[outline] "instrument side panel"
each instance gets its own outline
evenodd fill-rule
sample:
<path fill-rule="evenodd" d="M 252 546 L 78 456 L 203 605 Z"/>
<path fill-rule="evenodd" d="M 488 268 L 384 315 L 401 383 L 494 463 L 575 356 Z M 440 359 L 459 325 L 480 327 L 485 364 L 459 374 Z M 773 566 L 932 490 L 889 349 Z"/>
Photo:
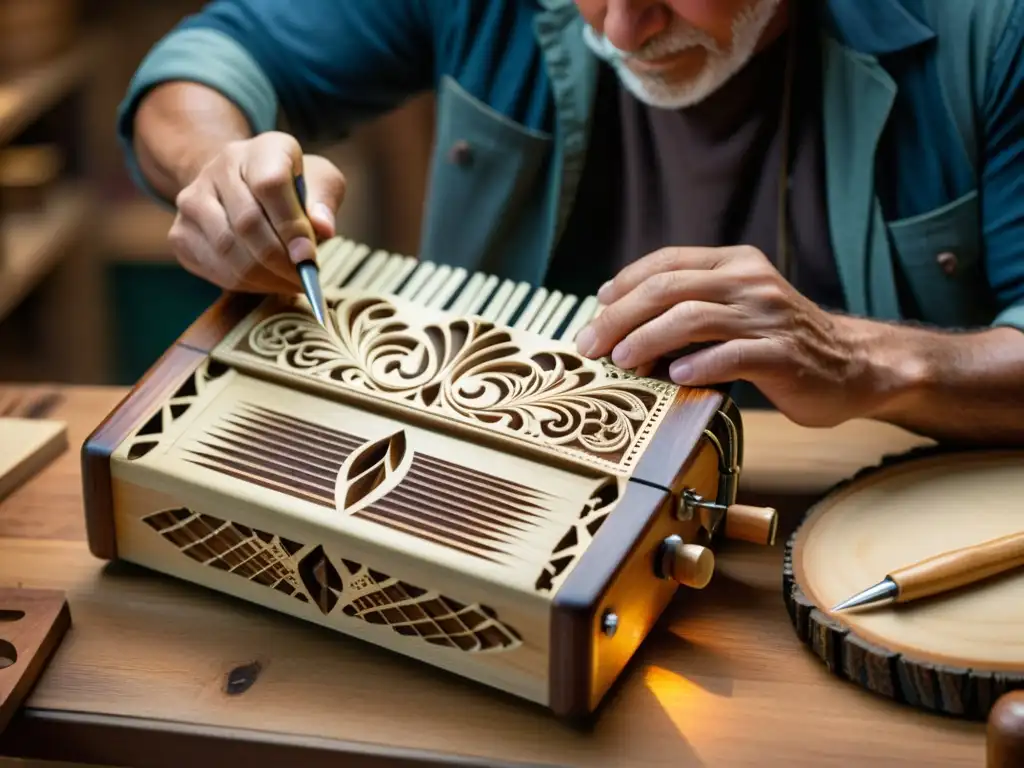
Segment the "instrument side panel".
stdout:
<path fill-rule="evenodd" d="M 115 450 L 112 467 L 118 551 L 124 559 L 345 632 L 542 703 L 547 701 L 551 595 L 569 574 L 599 524 L 621 499 L 624 478 L 583 476 L 368 411 L 289 389 L 212 363 L 199 367 L 190 381 L 191 397 L 173 397 Z"/>
<path fill-rule="evenodd" d="M 201 351 L 175 345 L 165 353 L 117 406 L 85 440 L 81 452 L 81 464 L 86 531 L 89 548 L 94 557 L 114 561 L 118 556 L 113 499 L 113 481 L 111 475 L 111 457 L 128 437 L 136 432 L 148 421 L 160 414 L 181 388 L 190 386 L 196 372 L 208 359 Z"/>
<path fill-rule="evenodd" d="M 673 580 L 660 578 L 655 568 L 663 540 L 677 534 L 686 543 L 709 544 L 700 517 L 684 522 L 676 518 L 677 498 L 667 490 L 631 481 L 618 508 L 608 518 L 575 569 L 555 597 L 552 617 L 551 680 L 551 707 L 558 715 L 569 718 L 587 717 L 595 711 L 676 594 L 680 584 Z M 704 437 L 692 448 L 679 473 L 679 485 L 713 498 L 719 483 L 719 452 L 713 443 Z M 617 621 L 614 632 L 605 632 L 604 615 L 615 614 Z"/>

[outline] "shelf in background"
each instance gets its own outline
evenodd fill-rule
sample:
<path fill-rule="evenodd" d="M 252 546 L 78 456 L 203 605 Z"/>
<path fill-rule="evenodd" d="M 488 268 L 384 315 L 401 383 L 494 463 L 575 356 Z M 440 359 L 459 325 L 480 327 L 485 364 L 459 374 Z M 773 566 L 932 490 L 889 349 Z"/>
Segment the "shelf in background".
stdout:
<path fill-rule="evenodd" d="M 122 202 L 115 202 L 106 207 L 100 234 L 104 256 L 108 262 L 153 262 L 166 264 L 175 262 L 167 241 L 167 236 L 174 219 L 175 213 L 146 198 Z"/>
<path fill-rule="evenodd" d="M 46 63 L 6 80 L 0 80 L 0 143 L 5 143 L 22 131 L 89 76 L 100 60 L 103 47 L 102 35 L 90 32 L 83 32 L 75 43 L 64 53 Z"/>
<path fill-rule="evenodd" d="M 6 213 L 0 221 L 0 322 L 4 319 L 55 266 L 75 244 L 89 219 L 92 203 L 85 185 L 70 183 L 57 184 L 44 210 L 37 213 Z"/>

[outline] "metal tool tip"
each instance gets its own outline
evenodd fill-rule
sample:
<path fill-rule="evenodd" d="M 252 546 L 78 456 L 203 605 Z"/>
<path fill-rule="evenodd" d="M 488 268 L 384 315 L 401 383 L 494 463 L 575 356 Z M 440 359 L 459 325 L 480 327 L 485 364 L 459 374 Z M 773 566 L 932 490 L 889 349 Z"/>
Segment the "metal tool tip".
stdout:
<path fill-rule="evenodd" d="M 839 603 L 830 610 L 834 613 L 852 608 L 875 603 L 894 598 L 898 595 L 898 588 L 897 583 L 887 578 L 881 582 Z"/>
<path fill-rule="evenodd" d="M 326 305 L 319 281 L 319 271 L 315 263 L 311 261 L 299 264 L 298 269 L 307 299 L 311 306 L 312 312 L 321 326 L 327 329 L 327 320 Z"/>

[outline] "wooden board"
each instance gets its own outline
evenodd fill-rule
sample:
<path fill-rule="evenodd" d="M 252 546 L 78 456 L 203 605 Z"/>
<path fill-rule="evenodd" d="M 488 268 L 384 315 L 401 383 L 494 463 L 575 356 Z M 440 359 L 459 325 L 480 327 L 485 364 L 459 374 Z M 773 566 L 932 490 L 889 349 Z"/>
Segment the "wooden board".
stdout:
<path fill-rule="evenodd" d="M 68 445 L 66 425 L 63 421 L 20 418 L 0 418 L 0 499 L 4 498 L 24 483 L 55 458 L 66 450 Z"/>
<path fill-rule="evenodd" d="M 63 592 L 51 590 L 21 589 L 0 589 L 0 734 L 34 687 L 70 625 L 70 614 Z"/>
<path fill-rule="evenodd" d="M 888 572 L 935 555 L 1024 529 L 1024 453 L 1007 451 L 953 452 L 926 448 L 889 459 L 839 485 L 811 509 L 786 546 L 783 593 L 796 633 L 834 674 L 874 692 L 921 709 L 983 721 L 1001 694 L 1024 687 L 1024 572 L 1016 571 L 948 594 L 897 606 L 887 605 L 832 615 L 830 607 L 883 579 Z"/>

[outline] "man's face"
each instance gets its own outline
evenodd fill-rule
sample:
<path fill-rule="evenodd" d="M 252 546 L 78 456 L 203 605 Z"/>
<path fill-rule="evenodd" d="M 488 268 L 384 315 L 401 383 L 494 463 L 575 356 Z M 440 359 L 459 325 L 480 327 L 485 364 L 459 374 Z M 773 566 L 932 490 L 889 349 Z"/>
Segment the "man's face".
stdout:
<path fill-rule="evenodd" d="M 778 17 L 785 0 L 574 0 L 587 26 L 587 42 L 596 53 L 614 67 L 625 85 L 640 99 L 655 106 L 677 108 L 697 103 L 719 88 L 749 60 Z"/>

